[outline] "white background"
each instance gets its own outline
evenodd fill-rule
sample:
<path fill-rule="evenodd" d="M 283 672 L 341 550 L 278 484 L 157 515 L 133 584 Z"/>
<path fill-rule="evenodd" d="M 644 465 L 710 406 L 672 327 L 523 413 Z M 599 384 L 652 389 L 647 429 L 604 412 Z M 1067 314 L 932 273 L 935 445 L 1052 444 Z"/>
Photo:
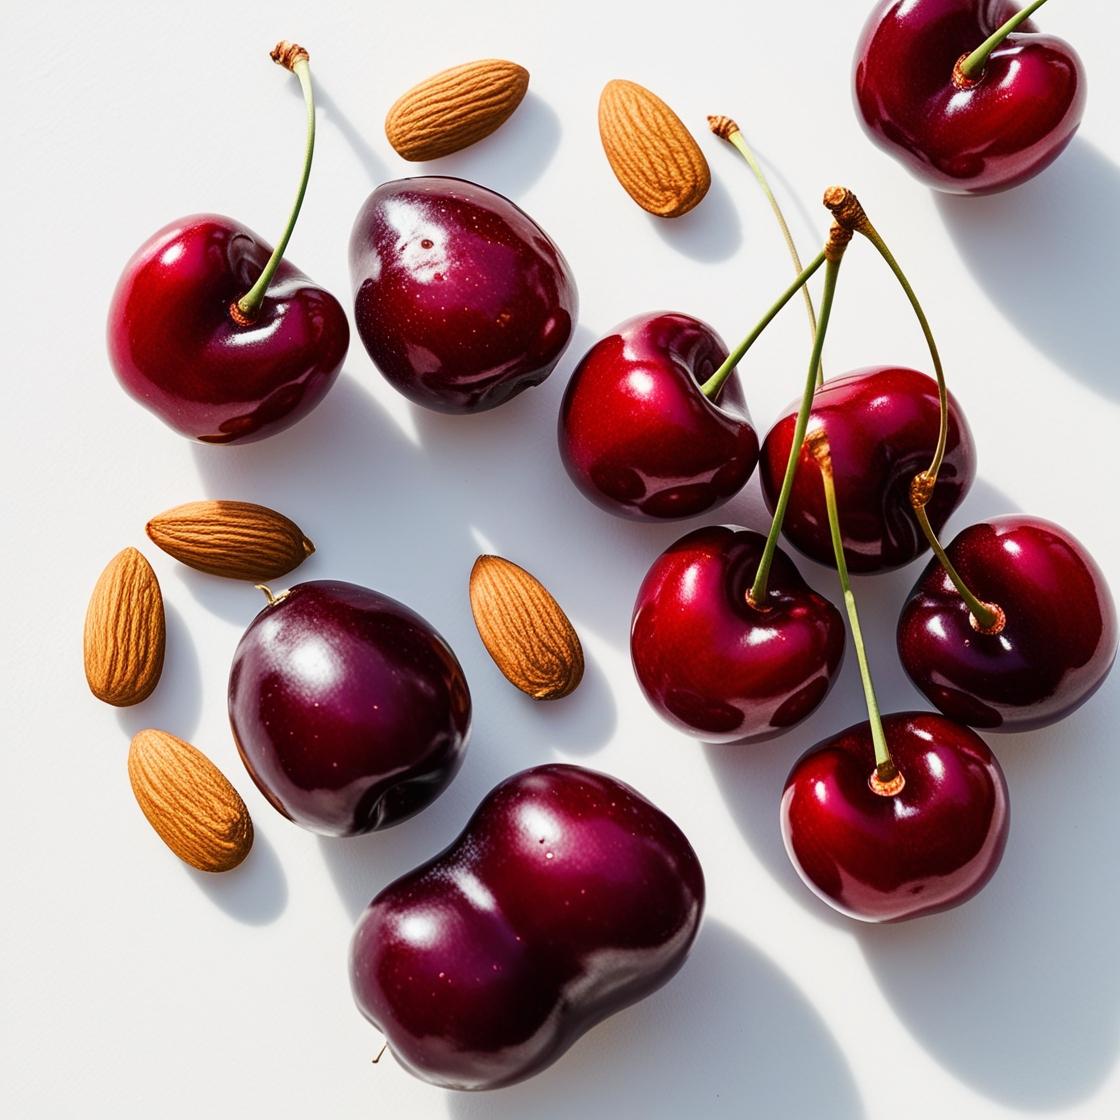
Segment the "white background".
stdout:
<path fill-rule="evenodd" d="M 591 507 L 562 474 L 553 433 L 559 398 L 575 359 L 619 319 L 658 306 L 699 314 L 736 340 L 789 280 L 785 251 L 746 166 L 703 127 L 707 112 L 734 114 L 769 166 L 807 256 L 827 228 L 819 193 L 833 181 L 855 187 L 921 294 L 978 443 L 980 479 L 950 528 L 1017 508 L 1058 520 L 1082 538 L 1120 588 L 1120 537 L 1114 507 L 1120 386 L 1115 348 L 1120 142 L 1115 7 L 1062 2 L 1045 8 L 1042 23 L 1078 45 L 1091 79 L 1082 132 L 1052 170 L 1011 194 L 978 200 L 935 197 L 862 136 L 849 101 L 850 58 L 868 0 L 763 4 L 271 3 L 16 5 L 5 2 L 3 285 L 3 881 L 0 1107 L 10 1117 L 739 1117 L 1116 1116 L 1120 1107 L 1120 976 L 1116 964 L 1120 675 L 1070 720 L 1048 731 L 990 739 L 1006 770 L 1014 806 L 1010 844 L 997 878 L 965 908 L 898 927 L 868 929 L 836 917 L 805 891 L 785 859 L 775 819 L 781 784 L 797 753 L 862 715 L 854 658 L 817 715 L 785 738 L 763 746 L 707 748 L 669 730 L 644 705 L 628 665 L 627 634 L 632 596 L 650 560 L 687 527 L 625 524 Z M 393 395 L 354 338 L 343 376 L 319 410 L 285 435 L 245 448 L 192 447 L 127 398 L 112 379 L 103 345 L 106 306 L 121 265 L 140 242 L 171 218 L 205 209 L 234 215 L 273 241 L 289 206 L 303 134 L 298 84 L 266 57 L 281 36 L 309 47 L 320 101 L 318 157 L 290 258 L 348 304 L 347 241 L 356 210 L 377 182 L 412 172 L 384 141 L 384 110 L 409 85 L 442 67 L 482 56 L 511 57 L 531 69 L 530 96 L 500 133 L 435 168 L 481 181 L 520 202 L 560 243 L 578 278 L 582 314 L 572 346 L 550 381 L 496 412 L 465 418 L 426 414 Z M 421 1084 L 389 1060 L 370 1065 L 381 1041 L 353 1008 L 346 978 L 348 936 L 361 907 L 382 885 L 447 844 L 489 787 L 514 770 L 557 758 L 605 769 L 629 781 L 676 818 L 697 847 L 710 887 L 707 921 L 688 965 L 665 990 L 599 1027 L 541 1077 L 501 1093 L 456 1096 Z M 205 496 L 260 500 L 296 518 L 320 549 L 295 577 L 360 581 L 409 602 L 445 633 L 464 663 L 475 697 L 474 735 L 462 774 L 430 810 L 386 833 L 350 841 L 318 840 L 272 813 L 240 767 L 225 718 L 226 673 L 236 640 L 260 606 L 258 591 L 186 571 L 146 543 L 144 521 L 162 508 Z M 229 773 L 253 811 L 258 843 L 241 870 L 210 878 L 179 865 L 149 830 L 132 798 L 124 767 L 130 734 L 151 724 L 193 740 Z M 572 613 L 590 658 L 583 688 L 555 706 L 535 706 L 501 679 L 480 645 L 467 608 L 467 571 L 482 548 L 497 550 L 534 570 Z M 595 112 L 601 84 L 622 75 L 658 90 L 696 131 L 715 176 L 709 197 L 693 214 L 670 224 L 639 212 L 612 179 L 598 142 Z M 92 700 L 81 674 L 80 635 L 88 593 L 104 563 L 127 543 L 143 547 L 161 577 L 170 622 L 165 675 L 150 701 L 119 713 Z M 910 311 L 870 248 L 856 242 L 846 260 L 825 355 L 830 374 L 879 361 L 929 365 Z M 793 302 L 741 369 L 761 433 L 800 387 L 809 345 L 801 308 Z M 884 708 L 921 706 L 893 655 L 893 622 L 917 567 L 856 583 Z M 766 528 L 756 481 L 717 518 Z M 834 596 L 835 575 L 804 563 L 813 585 Z"/>

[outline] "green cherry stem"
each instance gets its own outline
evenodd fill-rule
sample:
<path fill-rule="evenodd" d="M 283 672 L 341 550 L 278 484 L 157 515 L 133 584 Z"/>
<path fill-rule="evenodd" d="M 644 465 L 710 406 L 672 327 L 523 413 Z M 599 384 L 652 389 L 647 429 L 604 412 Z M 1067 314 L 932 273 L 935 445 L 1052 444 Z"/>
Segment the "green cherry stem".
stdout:
<path fill-rule="evenodd" d="M 735 349 L 734 348 L 721 365 L 700 387 L 703 394 L 710 399 L 716 399 L 724 383 L 742 358 L 769 324 L 796 293 L 815 273 L 826 260 L 826 249 L 822 249 L 771 307 L 759 322 Z"/>
<path fill-rule="evenodd" d="M 784 214 L 770 186 L 761 164 L 747 142 L 737 122 L 726 116 L 711 116 L 707 118 L 711 131 L 734 146 L 746 162 L 768 202 L 781 232 L 796 273 L 800 274 L 803 270 L 803 265 Z M 801 288 L 811 335 L 815 337 L 817 325 L 815 312 L 809 288 L 806 284 Z M 824 385 L 823 363 L 817 370 L 817 386 Z"/>
<path fill-rule="evenodd" d="M 1047 0 L 1036 0 L 1011 17 L 978 47 L 956 63 L 953 74 L 954 82 L 958 87 L 965 88 L 974 84 L 982 77 L 985 66 L 992 51 L 1008 36 L 1030 17 Z"/>
<path fill-rule="evenodd" d="M 874 792 L 886 796 L 897 794 L 903 788 L 904 779 L 892 760 L 886 739 L 859 619 L 856 600 L 851 585 L 843 547 L 829 445 L 823 428 L 817 428 L 806 438 L 806 445 L 817 462 L 820 471 L 836 565 L 857 658 L 873 742 L 875 765 L 869 784 Z"/>
<path fill-rule="evenodd" d="M 929 467 L 914 478 L 910 488 L 910 500 L 917 520 L 933 552 L 970 611 L 975 629 L 984 634 L 999 634 L 1005 622 L 1003 610 L 997 605 L 983 602 L 970 591 L 950 561 L 930 523 L 925 508 L 934 490 L 947 446 L 948 432 L 948 392 L 941 359 L 929 322 L 913 289 L 897 261 L 870 220 L 856 196 L 845 188 L 833 187 L 826 191 L 824 201 L 838 223 L 848 229 L 861 234 L 871 242 L 894 274 L 910 303 L 926 340 L 937 381 L 940 412 L 938 438 Z"/>
<path fill-rule="evenodd" d="M 748 604 L 758 610 L 765 610 L 769 575 L 778 540 L 791 495 L 798 461 L 807 428 L 816 386 L 817 371 L 830 317 L 839 269 L 843 254 L 852 236 L 850 232 L 834 222 L 823 253 L 826 260 L 825 274 L 819 316 L 801 402 L 796 419 L 794 432 L 785 472 L 767 538 L 754 581 L 746 596 Z"/>
<path fill-rule="evenodd" d="M 297 44 L 281 41 L 269 55 L 278 64 L 292 71 L 299 80 L 305 101 L 307 121 L 303 165 L 297 193 L 284 230 L 261 274 L 248 292 L 229 307 L 230 316 L 239 325 L 250 325 L 258 314 L 266 292 L 282 260 L 302 206 L 309 178 L 314 150 L 316 121 L 314 99 L 311 81 L 308 52 Z"/>

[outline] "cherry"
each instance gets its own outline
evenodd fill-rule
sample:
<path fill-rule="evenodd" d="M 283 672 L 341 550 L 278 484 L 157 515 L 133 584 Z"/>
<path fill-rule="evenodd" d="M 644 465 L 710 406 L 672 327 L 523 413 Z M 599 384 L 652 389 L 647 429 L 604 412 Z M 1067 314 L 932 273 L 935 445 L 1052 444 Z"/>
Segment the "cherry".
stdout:
<path fill-rule="evenodd" d="M 384 1035 L 396 1059 L 419 1078 L 452 1089 L 490 1089 L 522 1080 L 549 1065 L 594 1024 L 661 987 L 682 965 L 697 931 L 704 905 L 704 878 L 696 855 L 677 825 L 632 789 L 615 779 L 575 766 L 552 764 L 526 770 L 502 782 L 482 802 L 460 836 L 443 853 L 383 889 L 358 921 L 351 949 L 351 983 L 359 1009 Z"/>
<path fill-rule="evenodd" d="M 1037 174 L 1059 155 L 1076 132 L 1085 106 L 1086 81 L 1082 63 L 1072 47 L 1060 39 L 1040 33 L 1024 19 L 1042 4 L 1037 0 L 1019 13 L 1007 0 L 883 0 L 869 17 L 856 51 L 854 78 L 855 101 L 863 126 L 872 139 L 932 187 L 953 193 L 984 194 L 1012 187 Z"/>
<path fill-rule="evenodd" d="M 388 827 L 424 808 L 447 786 L 461 763 L 470 724 L 471 702 L 466 679 L 454 653 L 430 624 L 403 604 L 367 588 L 344 582 L 311 581 L 274 596 L 247 629 L 235 652 L 229 682 L 229 717 L 238 749 L 252 779 L 273 807 L 298 825 L 326 835 L 352 835 Z"/>
<path fill-rule="evenodd" d="M 938 386 L 931 377 L 909 368 L 884 366 L 869 368 L 829 380 L 813 399 L 812 424 L 826 432 L 832 451 L 846 559 L 853 572 L 877 572 L 907 564 L 925 550 L 926 542 L 911 512 L 910 487 L 914 476 L 922 471 L 935 452 L 940 421 Z M 802 448 L 784 525 L 785 537 L 802 552 L 819 563 L 830 564 L 833 557 L 819 469 L 808 449 Z M 964 497 L 975 477 L 975 452 L 971 433 L 956 401 L 949 396 L 946 454 L 927 511 L 930 522 L 939 530 Z M 760 461 L 760 478 L 768 508 L 775 509 L 795 432 L 795 416 L 792 409 L 775 424 L 764 441 Z"/>
<path fill-rule="evenodd" d="M 997 609 L 988 627 L 977 620 L 940 563 L 933 559 L 917 581 L 903 609 L 898 626 L 898 648 L 902 664 L 918 688 L 946 715 L 974 726 L 996 730 L 1024 730 L 1053 723 L 1078 707 L 1101 685 L 1115 659 L 1118 638 L 1116 610 L 1103 574 L 1084 548 L 1063 529 L 1045 520 L 1022 515 L 1007 515 L 965 528 L 945 550 L 954 569 L 978 598 Z"/>
<path fill-rule="evenodd" d="M 306 50 L 283 42 L 272 52 L 274 60 L 295 72 L 304 91 L 308 115 L 306 152 L 297 198 L 281 240 L 273 250 L 245 225 L 218 215 L 198 215 L 171 222 L 145 242 L 126 265 L 113 296 L 108 319 L 108 353 L 118 379 L 127 392 L 184 435 L 212 443 L 250 442 L 282 431 L 310 412 L 334 383 L 349 346 L 349 328 L 343 308 L 328 292 L 314 285 L 283 256 L 303 200 L 314 146 L 314 108 Z"/>
<path fill-rule="evenodd" d="M 506 198 L 479 185 L 453 178 L 419 177 L 384 183 L 371 194 L 358 214 L 349 243 L 357 330 L 377 368 L 395 388 L 416 403 L 442 412 L 467 413 L 494 408 L 548 377 L 570 341 L 578 304 L 574 280 L 561 251 L 535 222 Z"/>
<path fill-rule="evenodd" d="M 652 565 L 638 592 L 631 633 L 631 656 L 638 681 L 654 709 L 677 728 L 705 740 L 726 742 L 768 738 L 796 724 L 818 706 L 831 687 L 841 663 L 844 646 L 844 622 L 834 605 L 808 587 L 792 561 L 779 549 L 773 557 L 766 598 L 760 609 L 748 597 L 765 548 L 765 537 L 749 530 L 721 526 L 697 529 L 671 545 Z"/>
<path fill-rule="evenodd" d="M 791 861 L 809 888 L 835 909 L 851 917 L 870 922 L 891 922 L 917 917 L 960 905 L 979 891 L 993 875 L 1001 859 L 1009 828 L 1009 803 L 1003 772 L 986 744 L 973 731 L 934 713 L 907 712 L 883 717 L 882 727 L 899 776 L 894 789 L 877 780 L 870 722 L 861 722 L 815 745 L 794 764 L 785 786 L 780 809 L 782 835 Z"/>
<path fill-rule="evenodd" d="M 711 327 L 690 315 L 664 312 L 634 316 L 594 344 L 572 373 L 564 395 L 559 418 L 559 447 L 564 467 L 581 492 L 603 509 L 630 518 L 661 519 L 694 516 L 725 502 L 742 488 L 757 464 L 759 444 L 737 380 L 730 377 L 710 399 L 701 388 L 727 358 L 726 346 Z"/>

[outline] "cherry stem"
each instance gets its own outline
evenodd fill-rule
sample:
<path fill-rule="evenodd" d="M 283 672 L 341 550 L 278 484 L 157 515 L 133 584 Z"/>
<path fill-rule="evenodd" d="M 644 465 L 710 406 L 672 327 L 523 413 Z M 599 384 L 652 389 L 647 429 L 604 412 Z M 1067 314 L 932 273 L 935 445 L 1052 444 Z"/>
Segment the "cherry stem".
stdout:
<path fill-rule="evenodd" d="M 818 322 L 814 338 L 803 395 L 796 419 L 793 437 L 785 472 L 767 538 L 754 581 L 747 595 L 747 602 L 757 610 L 765 609 L 769 574 L 786 511 L 790 500 L 798 462 L 805 437 L 816 387 L 820 358 L 830 317 L 841 260 L 852 234 L 834 223 L 826 246 L 822 253 L 827 260 Z"/>
<path fill-rule="evenodd" d="M 278 269 L 298 218 L 307 188 L 315 145 L 315 107 L 307 51 L 297 45 L 281 42 L 270 54 L 274 61 L 295 73 L 300 83 L 305 102 L 307 119 L 304 158 L 298 189 L 284 230 L 261 274 L 248 292 L 231 306 L 230 314 L 239 325 L 249 325 L 257 316 L 269 285 Z"/>
<path fill-rule="evenodd" d="M 742 156 L 752 172 L 769 204 L 784 240 L 796 273 L 800 274 L 803 270 L 803 265 L 784 214 L 770 186 L 760 162 L 748 144 L 738 124 L 730 118 L 723 116 L 708 116 L 708 123 L 713 132 L 733 145 Z M 815 338 L 817 326 L 816 316 L 809 287 L 805 285 L 801 288 L 811 335 Z M 824 384 L 823 362 L 817 370 L 817 387 Z"/>
<path fill-rule="evenodd" d="M 826 260 L 825 252 L 823 248 L 819 254 L 805 267 L 793 282 L 770 308 L 756 326 L 728 356 L 720 366 L 700 387 L 702 393 L 711 400 L 716 399 L 724 383 L 733 371 L 735 367 L 765 329 L 796 293 L 815 273 Z"/>
<path fill-rule="evenodd" d="M 891 757 L 883 728 L 882 721 L 859 619 L 856 600 L 851 586 L 841 534 L 832 463 L 828 441 L 823 428 L 817 428 L 807 437 L 806 444 L 817 462 L 821 475 L 835 560 L 857 658 L 873 742 L 875 763 L 872 788 L 883 794 L 897 793 L 901 786 L 901 776 Z"/>
<path fill-rule="evenodd" d="M 957 64 L 956 70 L 967 82 L 974 82 L 981 77 L 990 54 L 1002 41 L 1030 17 L 1047 0 L 1033 0 L 1035 1 L 1012 16 L 978 47 Z"/>
<path fill-rule="evenodd" d="M 1005 621 L 1005 615 L 1001 608 L 994 604 L 983 602 L 970 591 L 957 571 L 940 543 L 929 521 L 924 504 L 912 502 L 915 515 L 931 549 L 971 613 L 975 628 L 980 632 L 986 634 L 997 634 L 1002 631 Z"/>

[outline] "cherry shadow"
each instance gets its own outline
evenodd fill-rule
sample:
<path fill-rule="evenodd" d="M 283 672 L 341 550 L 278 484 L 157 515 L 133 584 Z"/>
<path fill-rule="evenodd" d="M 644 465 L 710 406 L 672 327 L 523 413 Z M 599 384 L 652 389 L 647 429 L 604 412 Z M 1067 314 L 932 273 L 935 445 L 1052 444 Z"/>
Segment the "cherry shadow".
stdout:
<path fill-rule="evenodd" d="M 828 1117 L 832 1120 L 857 1120 L 865 1111 L 847 1061 L 825 1023 L 793 981 L 757 949 L 719 921 L 708 918 L 681 972 L 648 998 L 597 1025 L 553 1065 L 527 1082 L 492 1092 L 445 1094 L 451 1117 L 471 1120 L 533 1117 L 537 1120 L 566 1120 L 579 1116 L 700 1116 L 712 1120 L 724 1117 Z"/>
<path fill-rule="evenodd" d="M 1087 140 L 1076 136 L 1063 154 L 1040 176 L 1013 190 L 995 196 L 974 198 L 936 194 L 937 209 L 964 262 L 1011 324 L 1071 376 L 1081 380 L 1104 397 L 1120 399 L 1120 368 L 1116 363 L 1113 331 L 1114 287 L 1102 279 L 1112 275 L 1120 249 L 1120 231 L 1113 212 L 1120 193 L 1120 168 Z"/>
<path fill-rule="evenodd" d="M 733 256 L 743 242 L 743 226 L 739 207 L 720 176 L 713 172 L 709 192 L 694 209 L 679 217 L 663 218 L 648 214 L 648 223 L 666 244 L 683 255 L 700 262 L 716 262 L 726 260 Z"/>
<path fill-rule="evenodd" d="M 1120 897 L 1101 880 L 1120 845 L 1120 816 L 1116 814 L 1114 792 L 1120 782 L 1120 757 L 1115 750 L 1115 729 L 1120 701 L 1120 680 L 1115 673 L 1096 696 L 1062 724 L 1023 735 L 987 735 L 1003 766 L 1010 790 L 1012 821 L 1008 848 L 996 876 L 980 895 L 954 911 L 898 926 L 860 928 L 857 937 L 876 978 L 895 1011 L 931 1055 L 970 1086 L 1007 1106 L 1038 1112 L 1067 1108 L 1091 1095 L 1113 1071 L 1120 1048 L 1120 974 L 1115 965 L 1115 932 L 1120 919 Z"/>
<path fill-rule="evenodd" d="M 166 639 L 164 665 L 159 682 L 151 696 L 140 704 L 116 710 L 115 715 L 120 726 L 130 739 L 140 730 L 151 728 L 162 729 L 189 741 L 197 730 L 202 711 L 202 679 L 199 658 L 188 628 L 181 614 L 166 597 L 166 583 L 164 578 Z"/>
<path fill-rule="evenodd" d="M 376 185 L 393 176 L 387 163 L 374 149 L 362 131 L 356 127 L 350 118 L 324 86 L 321 78 L 315 77 L 315 102 L 329 126 L 338 132 L 361 164 L 372 184 Z M 288 87 L 291 95 L 302 101 L 302 91 L 298 84 L 289 82 Z"/>
<path fill-rule="evenodd" d="M 779 738 L 756 744 L 704 744 L 704 752 L 728 808 L 754 855 L 779 884 L 817 920 L 836 929 L 853 930 L 854 924 L 827 906 L 805 887 L 787 857 L 779 830 L 779 804 L 788 773 L 796 759 L 813 745 L 846 727 L 867 718 L 856 659 L 849 640 L 842 669 L 828 697 L 807 720 Z M 911 684 L 895 653 L 898 612 L 928 559 L 928 554 L 904 568 L 872 576 L 853 576 L 853 585 L 880 706 L 884 712 L 930 708 L 928 702 Z M 978 479 L 946 528 L 943 539 L 949 541 L 962 527 L 993 515 L 1016 511 L 1015 502 L 985 479 Z M 782 544 L 795 558 L 807 582 L 845 613 L 835 571 L 806 559 Z M 754 479 L 736 503 L 737 510 L 749 514 L 748 526 L 765 533 L 770 522 Z"/>
<path fill-rule="evenodd" d="M 229 871 L 215 874 L 201 871 L 184 864 L 184 870 L 201 891 L 217 906 L 235 920 L 253 926 L 266 925 L 276 920 L 286 908 L 289 893 L 287 879 L 275 849 L 259 827 L 255 827 L 253 847 L 243 863 Z"/>

